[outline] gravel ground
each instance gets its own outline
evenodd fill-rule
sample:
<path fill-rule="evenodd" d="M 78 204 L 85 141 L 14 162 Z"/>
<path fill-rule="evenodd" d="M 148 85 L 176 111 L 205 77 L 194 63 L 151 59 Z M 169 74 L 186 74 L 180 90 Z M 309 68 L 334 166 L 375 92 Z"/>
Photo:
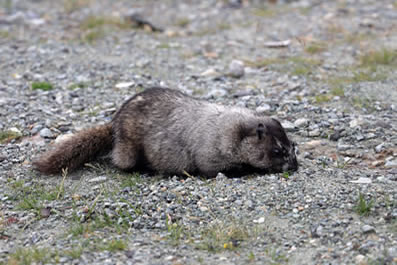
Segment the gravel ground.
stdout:
<path fill-rule="evenodd" d="M 126 1 L 84 0 L 2 0 L 0 7 L 0 264 L 60 263 L 75 264 L 397 264 L 397 2 L 364 0 L 239 1 L 204 0 Z M 152 85 L 173 87 L 195 96 L 224 104 L 244 106 L 280 119 L 292 138 L 298 142 L 300 170 L 292 174 L 257 175 L 231 179 L 219 173 L 217 178 L 150 176 L 141 173 L 127 174 L 112 167 L 105 156 L 77 172 L 49 177 L 38 174 L 31 168 L 31 161 L 60 137 L 84 128 L 109 121 L 115 111 L 125 99 Z M 151 23 L 135 23 L 144 20 Z"/>

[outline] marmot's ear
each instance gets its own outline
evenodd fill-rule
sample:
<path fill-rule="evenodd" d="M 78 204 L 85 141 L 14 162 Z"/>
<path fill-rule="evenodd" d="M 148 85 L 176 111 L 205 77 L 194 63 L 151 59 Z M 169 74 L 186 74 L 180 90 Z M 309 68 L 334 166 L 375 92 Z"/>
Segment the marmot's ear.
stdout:
<path fill-rule="evenodd" d="M 251 123 L 242 125 L 239 131 L 239 133 L 240 139 L 244 139 L 246 137 L 258 137 L 258 139 L 263 139 L 264 135 L 265 135 L 267 130 L 266 126 L 262 123 L 254 122 Z"/>
<path fill-rule="evenodd" d="M 257 134 L 259 140 L 261 140 L 263 137 L 264 132 L 265 134 L 265 126 L 261 123 L 260 122 L 257 126 L 256 130 L 256 134 Z"/>

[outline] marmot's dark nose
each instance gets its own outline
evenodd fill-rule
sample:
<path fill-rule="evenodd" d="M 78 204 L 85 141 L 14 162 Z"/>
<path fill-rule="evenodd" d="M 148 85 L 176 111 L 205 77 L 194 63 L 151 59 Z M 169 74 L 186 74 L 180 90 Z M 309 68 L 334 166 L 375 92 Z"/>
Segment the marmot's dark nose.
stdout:
<path fill-rule="evenodd" d="M 292 157 L 294 158 L 290 158 L 288 164 L 288 169 L 293 171 L 297 171 L 299 166 L 298 167 L 298 163 L 296 157 Z"/>

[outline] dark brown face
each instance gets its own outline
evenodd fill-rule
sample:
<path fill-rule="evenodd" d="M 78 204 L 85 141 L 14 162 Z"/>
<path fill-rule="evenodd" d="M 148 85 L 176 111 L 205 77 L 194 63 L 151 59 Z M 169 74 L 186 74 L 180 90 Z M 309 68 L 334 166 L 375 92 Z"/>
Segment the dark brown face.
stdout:
<path fill-rule="evenodd" d="M 271 161 L 271 169 L 277 172 L 295 171 L 298 169 L 298 165 L 295 152 L 296 152 L 296 144 L 290 141 L 288 145 L 280 143 L 279 139 L 275 137 L 272 141 L 272 146 L 268 153 L 269 160 Z"/>
<path fill-rule="evenodd" d="M 298 169 L 298 165 L 296 157 L 296 143 L 289 140 L 284 130 L 279 122 L 275 119 L 271 119 L 271 123 L 267 124 L 268 133 L 268 137 L 270 141 L 270 148 L 268 148 L 268 156 L 271 163 L 271 169 L 280 172 L 291 171 L 295 171 Z"/>
<path fill-rule="evenodd" d="M 266 170 L 272 172 L 296 171 L 298 169 L 298 165 L 296 157 L 296 144 L 288 139 L 285 131 L 277 120 L 272 119 L 262 123 L 258 123 L 256 129 L 256 133 L 250 136 L 245 138 L 242 142 L 244 153 L 243 155 L 248 158 L 248 164 L 253 167 Z"/>

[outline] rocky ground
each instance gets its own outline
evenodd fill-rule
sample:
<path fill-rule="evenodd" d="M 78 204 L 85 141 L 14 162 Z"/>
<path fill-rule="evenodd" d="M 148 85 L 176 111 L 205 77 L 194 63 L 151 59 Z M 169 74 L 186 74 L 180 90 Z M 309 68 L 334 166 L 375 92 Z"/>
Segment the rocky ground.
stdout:
<path fill-rule="evenodd" d="M 60 263 L 74 264 L 397 264 L 397 2 L 364 0 L 238 1 L 207 0 L 203 1 L 150 0 L 132 1 L 78 0 L 1 0 L 0 8 L 0 264 Z M 298 142 L 300 170 L 292 174 L 256 175 L 232 179 L 220 174 L 215 178 L 150 176 L 141 173 L 127 174 L 112 167 L 107 160 L 93 162 L 78 172 L 47 177 L 32 170 L 31 161 L 63 135 L 110 120 L 114 112 L 126 98 L 152 85 L 172 87 L 201 98 L 224 104 L 244 106 L 280 119 L 292 138 Z"/>

